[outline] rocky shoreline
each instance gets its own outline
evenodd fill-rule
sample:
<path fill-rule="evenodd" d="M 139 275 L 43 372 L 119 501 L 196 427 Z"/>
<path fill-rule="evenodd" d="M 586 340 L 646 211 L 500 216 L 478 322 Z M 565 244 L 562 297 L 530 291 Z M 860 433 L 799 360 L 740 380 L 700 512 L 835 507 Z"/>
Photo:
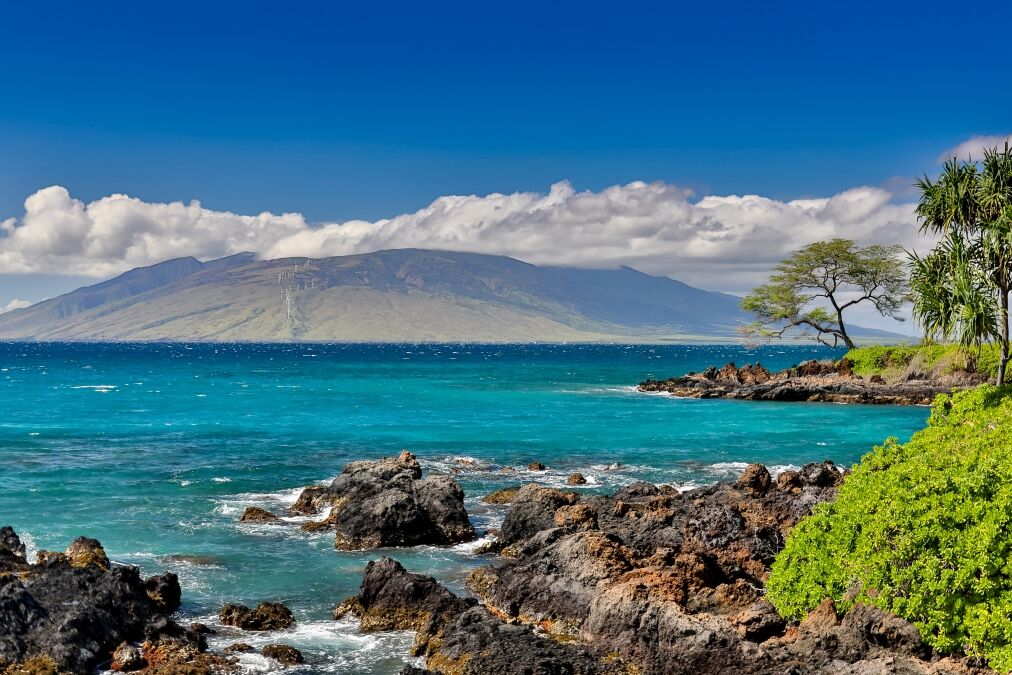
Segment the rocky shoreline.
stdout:
<path fill-rule="evenodd" d="M 414 653 L 425 660 L 425 669 L 409 667 L 402 672 L 459 675 L 486 673 L 663 674 L 726 673 L 770 674 L 989 673 L 965 658 L 938 656 L 922 645 L 917 629 L 903 619 L 863 604 L 840 617 L 829 600 L 796 626 L 782 619 L 764 597 L 763 584 L 788 531 L 818 503 L 832 498 L 845 473 L 828 462 L 781 473 L 775 481 L 763 465 L 750 465 L 736 482 L 683 492 L 646 483 L 631 484 L 610 496 L 583 495 L 532 485 L 521 487 L 510 505 L 498 539 L 488 549 L 498 560 L 472 573 L 467 584 L 474 598 L 459 598 L 430 577 L 410 573 L 393 559 L 383 558 L 368 565 L 359 595 L 340 604 L 335 616 L 357 615 L 363 630 L 409 629 L 417 632 Z"/>
<path fill-rule="evenodd" d="M 647 675 L 704 673 L 869 675 L 875 673 L 969 674 L 990 672 L 965 657 L 933 654 L 910 623 L 878 609 L 860 604 L 841 617 L 828 600 L 798 625 L 784 620 L 764 597 L 764 583 L 789 531 L 819 503 L 832 499 L 846 472 L 826 461 L 772 476 L 763 465 L 751 464 L 736 481 L 682 492 L 670 486 L 635 482 L 608 496 L 530 485 L 502 491 L 487 501 L 505 510 L 502 527 L 480 553 L 489 559 L 468 577 L 469 598 L 455 594 L 431 577 L 413 573 L 388 556 L 367 564 L 359 593 L 336 604 L 334 619 L 357 617 L 361 631 L 411 630 L 416 634 L 412 654 L 419 664 L 405 667 L 402 674 L 482 675 L 486 673 Z M 241 640 L 214 654 L 207 649 L 205 625 L 183 627 L 171 617 L 180 607 L 180 586 L 172 573 L 143 579 L 136 568 L 111 564 L 97 541 L 79 538 L 63 553 L 42 552 L 33 565 L 13 529 L 0 529 L 0 674 L 86 674 L 98 668 L 166 675 L 198 675 L 239 670 L 237 655 L 254 650 Z M 475 537 L 463 508 L 463 491 L 450 477 L 421 478 L 421 467 L 409 452 L 398 457 L 350 464 L 330 486 L 307 488 L 292 508 L 294 513 L 330 511 L 317 525 L 335 530 L 335 546 L 362 550 L 375 542 L 450 543 Z M 254 608 L 229 604 L 220 609 L 221 624 L 239 640 L 246 631 L 287 630 L 296 621 L 285 606 L 265 601 Z M 260 651 L 281 669 L 303 663 L 303 656 L 289 645 L 269 644 Z M 261 510 L 245 517 L 261 523 L 274 514 Z"/>
<path fill-rule="evenodd" d="M 718 368 L 711 366 L 701 373 L 693 373 L 665 380 L 646 380 L 638 385 L 639 392 L 664 393 L 683 398 L 718 398 L 759 401 L 818 402 L 906 405 L 929 405 L 938 394 L 980 384 L 986 379 L 982 375 L 959 370 L 941 379 L 915 374 L 901 382 L 887 382 L 877 375 L 866 379 L 853 373 L 853 363 L 845 358 L 838 361 L 808 361 L 778 372 L 770 372 L 759 363 L 738 367 L 732 362 Z"/>

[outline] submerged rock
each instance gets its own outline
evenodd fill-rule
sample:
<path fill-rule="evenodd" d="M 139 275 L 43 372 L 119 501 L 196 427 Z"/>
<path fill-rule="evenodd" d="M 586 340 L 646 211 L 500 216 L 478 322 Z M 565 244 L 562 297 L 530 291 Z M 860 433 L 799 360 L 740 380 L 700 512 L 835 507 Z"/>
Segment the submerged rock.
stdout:
<path fill-rule="evenodd" d="M 414 455 L 405 451 L 398 458 L 353 462 L 328 486 L 306 488 L 292 509 L 300 513 L 315 513 L 329 505 L 330 513 L 324 521 L 316 524 L 313 529 L 335 529 L 335 547 L 344 550 L 362 550 L 388 546 L 447 545 L 474 540 L 475 534 L 464 507 L 464 494 L 458 483 L 448 476 L 438 476 L 422 479 L 422 470 Z"/>
<path fill-rule="evenodd" d="M 200 638 L 180 626 L 168 616 L 179 607 L 179 584 L 175 575 L 167 573 L 144 581 L 136 567 L 112 566 L 99 542 L 85 538 L 76 539 L 64 553 L 43 555 L 39 564 L 31 565 L 26 562 L 23 544 L 11 528 L 2 528 L 0 534 L 0 665 L 10 667 L 12 671 L 78 673 L 91 673 L 99 664 L 113 661 L 124 670 L 136 669 L 140 663 L 132 645 L 145 642 L 154 646 L 169 641 L 187 646 L 196 654 L 203 652 Z"/>
<path fill-rule="evenodd" d="M 219 616 L 224 625 L 237 627 L 244 630 L 257 631 L 283 630 L 295 625 L 295 618 L 289 609 L 281 603 L 262 602 L 253 609 L 239 604 L 227 604 L 220 609 Z"/>

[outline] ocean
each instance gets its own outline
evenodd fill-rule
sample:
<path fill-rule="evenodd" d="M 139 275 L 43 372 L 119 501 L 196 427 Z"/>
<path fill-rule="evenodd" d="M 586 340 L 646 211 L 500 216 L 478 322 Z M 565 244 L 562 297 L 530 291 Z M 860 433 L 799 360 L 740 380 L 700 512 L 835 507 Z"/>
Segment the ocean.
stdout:
<path fill-rule="evenodd" d="M 305 518 L 288 517 L 279 523 L 251 525 L 236 522 L 245 507 L 255 505 L 283 514 L 303 486 L 331 480 L 348 461 L 394 455 L 406 448 L 417 455 L 426 473 L 454 473 L 467 494 L 467 508 L 479 533 L 502 522 L 505 507 L 481 505 L 479 497 L 497 488 L 529 482 L 562 486 L 571 472 L 582 472 L 590 484 L 573 489 L 606 492 L 639 479 L 687 488 L 735 478 L 748 462 L 764 462 L 773 472 L 826 458 L 848 466 L 889 435 L 905 440 L 926 422 L 927 408 L 686 400 L 636 393 L 635 384 L 646 378 L 664 378 L 731 361 L 781 368 L 805 359 L 837 357 L 842 353 L 816 346 L 616 345 L 81 344 L 0 342 L 0 525 L 12 524 L 31 549 L 63 550 L 74 536 L 99 538 L 114 562 L 138 565 L 145 574 L 176 571 L 184 590 L 181 622 L 200 621 L 215 627 L 218 608 L 226 602 L 284 601 L 296 615 L 298 626 L 281 634 L 212 635 L 211 644 L 285 642 L 302 650 L 308 662 L 290 673 L 395 673 L 408 662 L 412 636 L 406 633 L 360 634 L 353 620 L 333 621 L 332 609 L 356 591 L 366 562 L 383 554 L 399 559 L 409 570 L 430 574 L 460 593 L 469 570 L 488 561 L 474 554 L 475 544 L 351 553 L 334 551 L 332 533 L 308 534 L 297 527 Z M 270 671 L 270 663 L 255 654 L 241 656 L 249 672 Z M 526 465 L 536 460 L 548 465 L 547 472 L 527 472 Z"/>

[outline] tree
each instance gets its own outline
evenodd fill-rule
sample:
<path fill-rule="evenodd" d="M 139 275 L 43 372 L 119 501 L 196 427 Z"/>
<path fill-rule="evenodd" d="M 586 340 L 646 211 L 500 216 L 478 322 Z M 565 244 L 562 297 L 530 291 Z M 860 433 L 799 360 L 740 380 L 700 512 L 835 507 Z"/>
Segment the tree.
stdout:
<path fill-rule="evenodd" d="M 793 253 L 778 265 L 767 283 L 758 287 L 742 301 L 742 308 L 757 315 L 756 321 L 744 329 L 747 334 L 780 337 L 794 328 L 813 329 L 815 340 L 835 348 L 841 342 L 849 348 L 855 347 L 844 322 L 844 311 L 863 302 L 871 303 L 880 314 L 902 320 L 897 314 L 907 296 L 906 274 L 899 258 L 903 250 L 899 247 L 875 245 L 859 248 L 852 240 L 834 239 L 830 241 L 813 243 Z"/>
<path fill-rule="evenodd" d="M 998 384 L 1005 383 L 1010 349 L 1009 294 L 1012 289 L 1012 155 L 1007 141 L 1003 150 L 996 148 L 985 151 L 982 161 L 952 159 L 946 162 L 939 178 L 935 182 L 926 176 L 916 183 L 922 195 L 916 210 L 923 231 L 942 236 L 937 246 L 926 256 L 910 255 L 914 314 L 929 336 L 956 340 L 966 347 L 993 340 L 999 347 Z"/>

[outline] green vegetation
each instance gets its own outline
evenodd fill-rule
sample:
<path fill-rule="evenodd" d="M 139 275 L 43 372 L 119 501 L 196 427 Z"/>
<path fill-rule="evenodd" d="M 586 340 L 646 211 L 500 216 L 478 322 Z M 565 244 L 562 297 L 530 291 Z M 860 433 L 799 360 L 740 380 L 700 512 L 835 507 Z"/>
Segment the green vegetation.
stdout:
<path fill-rule="evenodd" d="M 954 339 L 966 347 L 992 341 L 998 345 L 997 384 L 1004 384 L 1010 351 L 1009 294 L 1012 289 L 1012 153 L 1007 142 L 1003 150 L 995 149 L 985 152 L 981 162 L 949 160 L 936 182 L 926 177 L 917 182 L 922 195 L 916 211 L 923 228 L 943 238 L 927 256 L 910 255 L 913 314 L 930 337 Z"/>
<path fill-rule="evenodd" d="M 821 505 L 795 528 L 772 568 L 767 586 L 769 598 L 784 616 L 799 619 L 826 598 L 832 598 L 842 612 L 857 602 L 871 603 L 914 622 L 925 641 L 943 653 L 965 648 L 969 654 L 986 657 L 994 669 L 1012 672 L 1012 389 L 986 385 L 937 399 L 927 426 L 904 445 L 892 439 L 865 456 L 842 486 L 835 501 Z"/>
<path fill-rule="evenodd" d="M 915 373 L 925 374 L 932 378 L 939 378 L 960 370 L 982 373 L 990 377 L 996 376 L 999 351 L 997 345 L 988 343 L 975 348 L 969 348 L 954 344 L 902 345 L 887 346 L 879 345 L 858 347 L 847 352 L 845 357 L 854 363 L 854 372 L 863 377 L 878 375 L 887 381 L 905 379 L 908 374 Z"/>
<path fill-rule="evenodd" d="M 749 336 L 780 337 L 795 328 L 813 329 L 815 340 L 834 347 L 841 342 L 849 348 L 856 346 L 847 332 L 844 320 L 844 311 L 862 302 L 870 302 L 882 315 L 896 318 L 907 292 L 906 275 L 898 257 L 903 249 L 895 246 L 878 246 L 858 247 L 852 240 L 834 239 L 830 241 L 813 243 L 793 253 L 776 267 L 767 284 L 758 287 L 742 301 L 742 308 L 756 315 L 756 321 L 742 331 Z"/>

